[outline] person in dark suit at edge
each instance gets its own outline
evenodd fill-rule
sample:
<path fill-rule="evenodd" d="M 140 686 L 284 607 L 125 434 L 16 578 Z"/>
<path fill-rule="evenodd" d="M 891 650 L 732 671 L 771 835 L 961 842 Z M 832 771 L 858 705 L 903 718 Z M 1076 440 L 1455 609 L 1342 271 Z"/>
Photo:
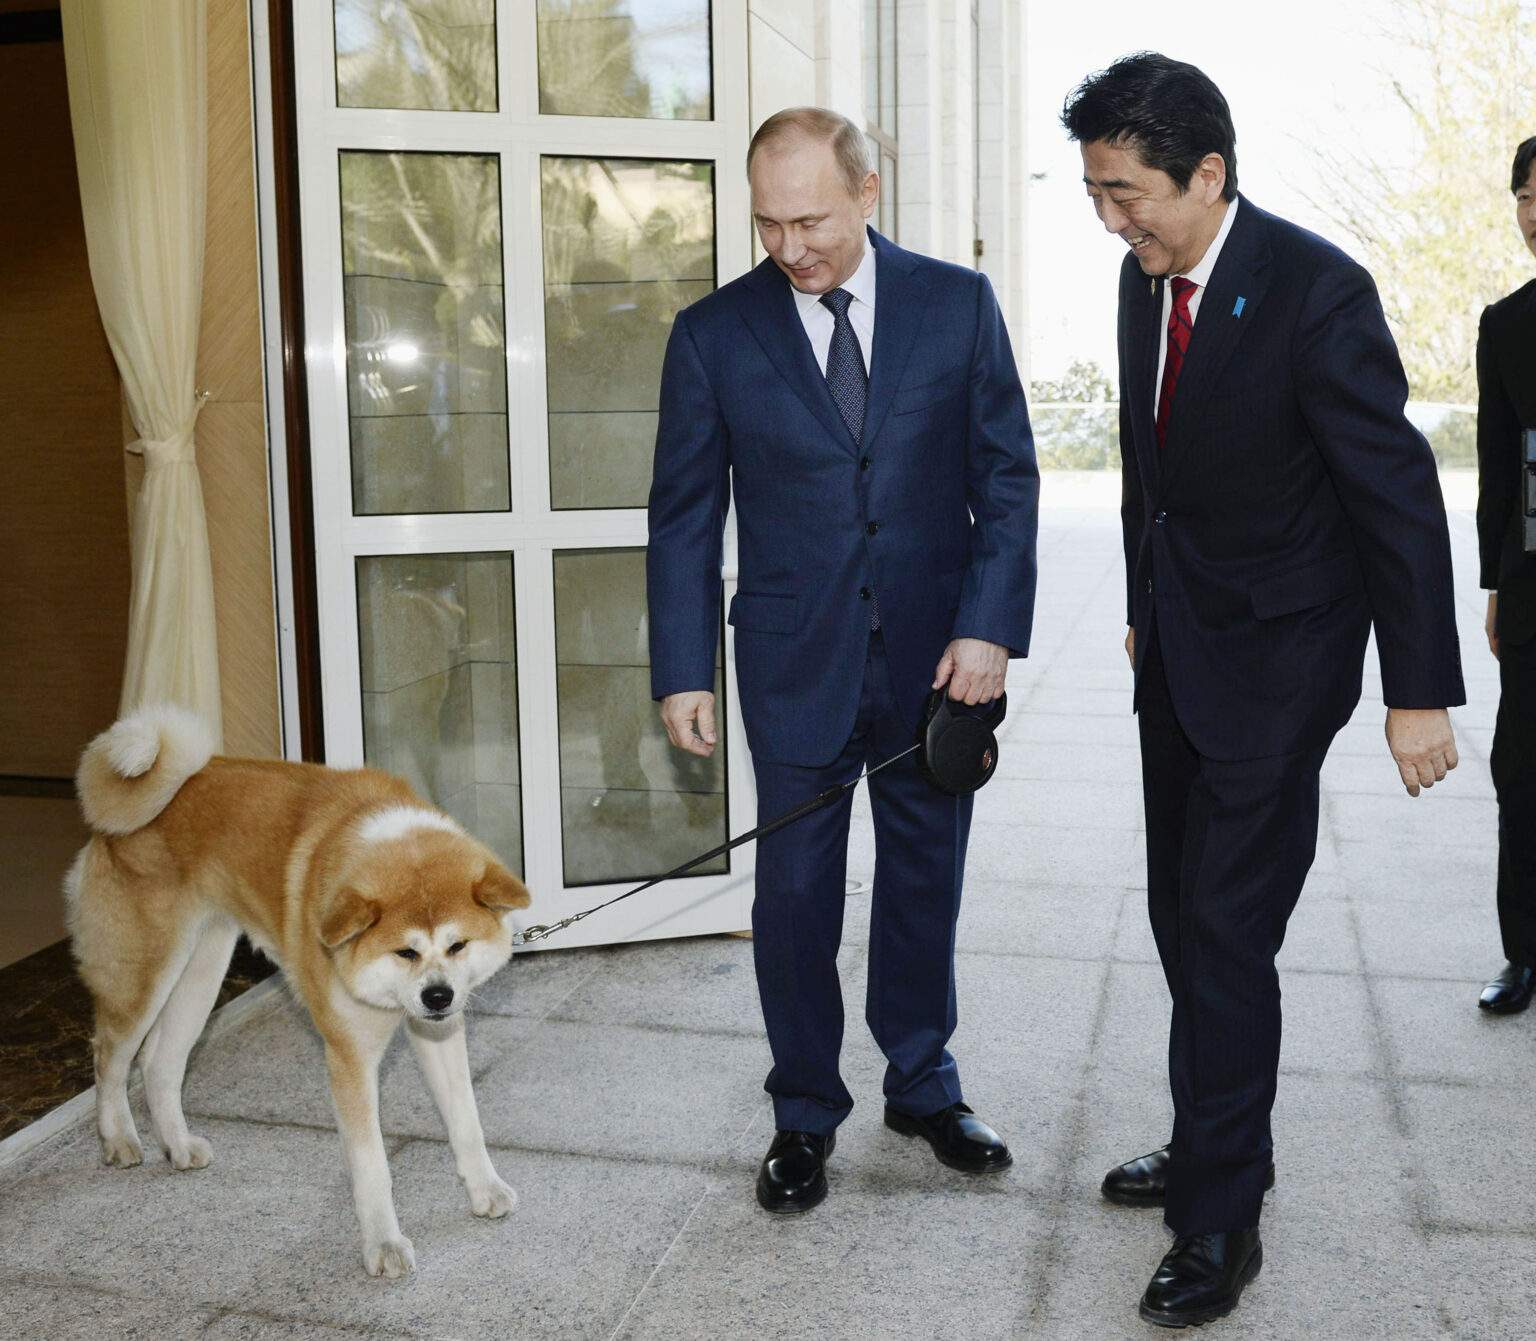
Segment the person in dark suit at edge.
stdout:
<path fill-rule="evenodd" d="M 1486 629 L 1490 649 L 1499 661 L 1500 698 L 1490 763 L 1499 809 L 1497 909 L 1507 967 L 1482 993 L 1479 1007 L 1501 1015 L 1523 1011 L 1530 1004 L 1536 968 L 1536 553 L 1526 548 L 1526 435 L 1536 429 L 1536 283 L 1535 279 L 1482 313 L 1477 347 L 1479 500 L 1477 514 L 1482 588 L 1489 590 Z M 1516 223 L 1527 246 L 1536 255 L 1536 136 L 1517 147 L 1510 181 L 1516 204 Z"/>
<path fill-rule="evenodd" d="M 1127 649 L 1134 670 L 1146 818 L 1149 916 L 1173 1002 L 1168 1060 L 1175 1121 L 1168 1146 L 1111 1170 L 1102 1191 L 1112 1202 L 1160 1207 L 1176 1238 L 1140 1298 L 1141 1318 L 1166 1327 L 1204 1322 L 1229 1312 L 1263 1261 L 1258 1226 L 1263 1195 L 1273 1179 L 1271 1127 L 1282 1028 L 1276 955 L 1316 850 L 1320 765 L 1359 698 L 1367 639 L 1374 624 L 1387 712 L 1386 739 L 1410 795 L 1444 777 L 1457 759 L 1447 706 L 1463 702 L 1446 519 L 1431 450 L 1404 417 L 1407 382 L 1369 274 L 1336 248 L 1238 195 L 1234 133 L 1226 99 L 1202 71 L 1156 53 L 1138 53 L 1088 78 L 1066 99 L 1062 122 L 1081 149 L 1086 189 L 1105 228 L 1131 248 L 1121 270 L 1118 327 L 1124 542 L 1128 587 Z"/>
<path fill-rule="evenodd" d="M 713 682 L 722 588 L 722 530 L 733 494 L 738 532 L 738 589 L 730 605 L 741 713 L 751 751 L 760 823 L 910 746 L 930 687 L 971 705 L 1002 694 L 1009 659 L 1027 653 L 1034 600 L 1038 478 L 1024 394 L 997 303 L 985 275 L 905 251 L 867 227 L 880 187 L 859 128 L 833 111 L 798 107 L 771 116 L 755 133 L 746 157 L 754 222 L 768 259 L 677 315 L 665 358 L 649 515 L 648 588 L 653 693 L 673 746 L 708 755 L 718 738 Z M 911 756 L 869 778 L 877 858 L 872 893 L 867 1021 L 886 1058 L 885 1125 L 926 1140 L 942 1163 L 967 1173 L 998 1172 L 1013 1161 L 1005 1142 L 966 1105 L 948 1041 L 957 1023 L 953 952 L 972 799 L 938 793 Z M 766 1081 L 777 1128 L 756 1180 L 758 1202 L 769 1212 L 805 1212 L 826 1196 L 825 1163 L 853 1100 L 838 1071 L 844 1015 L 837 966 L 844 902 L 851 794 L 758 841 L 752 921 L 757 979 L 773 1064 Z"/>

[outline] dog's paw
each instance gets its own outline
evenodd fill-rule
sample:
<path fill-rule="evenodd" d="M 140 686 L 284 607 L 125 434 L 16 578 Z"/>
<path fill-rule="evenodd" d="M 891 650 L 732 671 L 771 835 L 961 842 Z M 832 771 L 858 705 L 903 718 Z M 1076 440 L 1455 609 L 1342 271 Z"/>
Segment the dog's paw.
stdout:
<path fill-rule="evenodd" d="M 123 1168 L 128 1168 L 141 1164 L 143 1159 L 142 1147 L 136 1136 L 128 1135 L 105 1136 L 101 1135 L 101 1147 L 102 1161 L 105 1165 Z"/>
<path fill-rule="evenodd" d="M 512 1211 L 518 1202 L 515 1190 L 498 1177 L 494 1177 L 487 1183 L 469 1188 L 471 1207 L 474 1216 L 494 1219 L 504 1217 Z"/>
<path fill-rule="evenodd" d="M 206 1167 L 212 1162 L 213 1154 L 211 1145 L 206 1139 L 194 1136 L 187 1139 L 185 1150 L 177 1150 L 167 1146 L 162 1147 L 165 1156 L 175 1170 L 182 1171 L 201 1169 Z"/>
<path fill-rule="evenodd" d="M 399 1278 L 411 1273 L 416 1269 L 413 1245 L 409 1239 L 401 1235 L 365 1246 L 364 1253 L 365 1268 L 370 1276 L 384 1276 L 388 1278 Z"/>

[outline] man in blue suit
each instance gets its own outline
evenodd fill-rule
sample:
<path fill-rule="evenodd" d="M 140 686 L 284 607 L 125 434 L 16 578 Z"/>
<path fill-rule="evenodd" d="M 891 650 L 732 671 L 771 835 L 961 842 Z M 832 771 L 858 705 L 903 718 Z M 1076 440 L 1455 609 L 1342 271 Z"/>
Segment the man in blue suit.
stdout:
<path fill-rule="evenodd" d="M 1391 750 L 1410 795 L 1442 779 L 1457 760 L 1446 706 L 1463 702 L 1446 520 L 1431 451 L 1404 417 L 1407 383 L 1370 276 L 1338 249 L 1239 197 L 1231 113 L 1217 87 L 1195 67 L 1143 52 L 1091 77 L 1068 98 L 1062 120 L 1081 148 L 1086 188 L 1106 229 L 1126 242 L 1119 298 L 1123 535 L 1145 798 L 1150 919 L 1173 1001 L 1168 1062 L 1175 1120 L 1169 1146 L 1111 1170 L 1103 1194 L 1119 1204 L 1161 1206 L 1176 1239 L 1140 1300 L 1141 1317 L 1167 1327 L 1200 1323 L 1229 1312 L 1263 1260 L 1258 1228 L 1263 1193 L 1274 1177 L 1270 1124 L 1280 1047 L 1280 993 L 1274 961 L 1316 849 L 1320 769 L 1331 740 L 1358 703 L 1367 638 L 1375 627 Z"/>
<path fill-rule="evenodd" d="M 742 716 L 755 770 L 760 821 L 774 816 L 910 746 L 930 687 L 973 705 L 1002 693 L 1009 657 L 1026 655 L 1032 622 L 1038 480 L 1025 400 L 998 306 L 983 275 L 906 252 L 866 227 L 879 191 L 861 131 L 843 116 L 802 107 L 775 114 L 755 134 L 747 156 L 754 220 L 768 260 L 678 315 L 665 358 L 649 518 L 648 585 L 653 693 L 674 746 L 705 755 L 718 738 L 712 686 L 721 600 L 723 524 L 734 494 L 740 581 L 730 609 Z M 1005 1143 L 966 1106 L 948 1042 L 956 1023 L 953 947 L 972 800 L 932 789 L 910 756 L 869 779 L 876 847 L 866 1020 L 886 1057 L 885 1124 L 928 1141 L 942 1163 L 969 1173 L 996 1172 L 1012 1163 Z M 770 1212 L 806 1211 L 826 1196 L 825 1161 L 853 1100 L 838 1072 L 843 1016 L 838 967 L 851 794 L 758 842 L 753 926 L 757 977 L 773 1065 L 766 1082 L 777 1128 L 757 1181 L 758 1202 Z"/>

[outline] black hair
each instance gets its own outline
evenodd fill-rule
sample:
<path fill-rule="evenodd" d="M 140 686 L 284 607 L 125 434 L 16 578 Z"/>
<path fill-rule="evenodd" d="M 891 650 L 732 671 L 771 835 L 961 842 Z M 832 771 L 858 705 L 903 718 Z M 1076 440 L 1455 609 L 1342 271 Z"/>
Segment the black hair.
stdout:
<path fill-rule="evenodd" d="M 1516 150 L 1513 162 L 1511 188 L 1512 193 L 1518 193 L 1529 181 L 1533 162 L 1536 162 L 1536 136 L 1532 136 L 1520 144 Z"/>
<path fill-rule="evenodd" d="M 1145 166 L 1168 174 L 1181 194 L 1186 191 L 1200 162 L 1210 153 L 1220 154 L 1226 165 L 1223 198 L 1230 201 L 1237 197 L 1237 170 L 1234 129 L 1228 104 L 1214 82 L 1196 67 L 1151 51 L 1124 56 L 1106 69 L 1089 76 L 1065 99 L 1061 120 L 1073 141 L 1086 144 L 1101 142 L 1130 148 Z"/>

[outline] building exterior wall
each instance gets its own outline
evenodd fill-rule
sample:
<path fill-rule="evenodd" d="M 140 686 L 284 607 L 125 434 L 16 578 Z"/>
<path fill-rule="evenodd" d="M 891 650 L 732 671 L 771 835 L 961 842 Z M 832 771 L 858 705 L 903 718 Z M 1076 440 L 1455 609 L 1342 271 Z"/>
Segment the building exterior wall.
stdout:
<path fill-rule="evenodd" d="M 992 282 L 1014 338 L 1015 350 L 1027 382 L 1027 299 L 1024 215 L 1027 181 L 1024 94 L 1024 16 L 1021 0 L 977 0 L 979 62 L 973 74 L 972 0 L 896 0 L 898 164 L 895 187 L 898 209 L 897 242 L 913 250 L 983 270 Z M 865 77 L 863 62 L 866 8 L 862 0 L 748 0 L 751 128 L 786 106 L 809 104 L 831 107 L 864 125 Z"/>

